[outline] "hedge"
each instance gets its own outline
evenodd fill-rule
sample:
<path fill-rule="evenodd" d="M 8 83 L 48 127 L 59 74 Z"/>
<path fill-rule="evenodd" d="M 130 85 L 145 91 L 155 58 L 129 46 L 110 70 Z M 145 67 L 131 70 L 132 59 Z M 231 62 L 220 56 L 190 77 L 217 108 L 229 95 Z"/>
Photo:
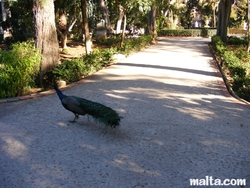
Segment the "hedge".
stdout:
<path fill-rule="evenodd" d="M 191 37 L 211 37 L 215 35 L 216 33 L 216 29 L 200 28 L 202 29 L 163 29 L 158 31 L 158 36 L 174 36 Z"/>
<path fill-rule="evenodd" d="M 220 57 L 221 61 L 220 65 L 224 70 L 228 70 L 232 79 L 232 88 L 235 93 L 240 97 L 245 100 L 250 101 L 250 76 L 248 71 L 250 67 L 249 66 L 249 62 L 246 62 L 238 57 L 235 53 L 227 48 L 226 44 L 222 42 L 219 36 L 213 36 L 212 39 L 212 46 L 217 55 Z M 244 54 L 246 53 L 241 52 Z"/>

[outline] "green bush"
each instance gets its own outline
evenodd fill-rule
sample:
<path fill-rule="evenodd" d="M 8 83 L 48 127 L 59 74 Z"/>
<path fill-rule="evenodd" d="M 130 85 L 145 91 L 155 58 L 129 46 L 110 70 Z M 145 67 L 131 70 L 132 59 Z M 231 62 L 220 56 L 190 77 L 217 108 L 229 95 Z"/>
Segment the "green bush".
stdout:
<path fill-rule="evenodd" d="M 216 29 L 201 28 L 199 29 L 164 29 L 160 30 L 157 32 L 158 36 L 174 36 L 191 37 L 197 37 L 201 36 L 204 37 L 212 36 L 216 34 Z"/>
<path fill-rule="evenodd" d="M 109 38 L 104 40 L 97 40 L 96 43 L 100 45 L 109 46 L 117 46 L 118 47 L 121 40 L 121 37 L 111 37 L 113 38 Z"/>
<path fill-rule="evenodd" d="M 240 59 L 236 57 L 233 51 L 230 51 L 226 50 L 223 55 L 223 58 L 225 63 L 228 67 L 232 67 L 233 68 L 235 66 L 239 65 L 241 63 Z"/>
<path fill-rule="evenodd" d="M 41 55 L 33 45 L 29 43 L 16 43 L 12 45 L 11 50 L 7 51 L 0 51 L 0 98 L 6 97 L 10 97 L 19 96 L 25 94 L 35 83 L 34 81 L 39 71 L 39 67 L 40 63 Z"/>
<path fill-rule="evenodd" d="M 227 47 L 226 46 L 222 41 L 219 36 L 213 36 L 211 40 L 212 41 L 212 45 L 216 52 L 219 53 L 220 56 L 224 56 L 222 55 L 227 51 Z"/>
<path fill-rule="evenodd" d="M 248 101 L 250 101 L 250 75 L 246 75 L 248 76 L 241 78 L 243 77 L 240 77 L 234 78 L 234 87 L 238 86 L 242 86 L 237 88 L 232 88 L 236 90 L 236 94 L 240 97 Z"/>
<path fill-rule="evenodd" d="M 71 60 L 67 60 L 63 62 L 52 70 L 52 72 L 57 80 L 63 80 L 67 82 L 67 83 L 71 83 L 80 79 L 83 77 L 88 75 L 101 69 L 106 66 L 110 65 L 113 61 L 113 56 L 116 51 L 113 47 L 108 49 L 98 50 L 94 50 L 91 54 L 83 57 L 75 58 Z"/>
<path fill-rule="evenodd" d="M 144 35 L 146 36 L 142 36 L 138 38 L 136 38 L 126 39 L 123 45 L 123 46 L 118 49 L 120 53 L 123 53 L 127 55 L 134 51 L 139 51 L 143 48 L 148 45 L 152 42 L 153 38 L 151 35 Z"/>
<path fill-rule="evenodd" d="M 226 45 L 221 41 L 220 37 L 216 36 L 215 36 L 213 37 L 212 38 L 212 45 L 215 51 L 221 58 L 225 67 L 224 68 L 228 69 L 233 79 L 232 83 L 232 87 L 234 91 L 235 91 L 237 95 L 246 100 L 250 101 L 250 92 L 249 94 L 250 88 L 250 75 L 248 75 L 247 68 L 248 70 L 249 63 L 245 63 L 246 59 L 248 62 L 249 58 L 249 56 L 247 52 L 246 54 L 246 49 L 242 48 L 242 53 L 238 48 L 235 52 L 228 49 Z"/>
<path fill-rule="evenodd" d="M 83 58 L 74 58 L 76 59 L 68 60 L 64 61 L 63 63 L 55 67 L 52 71 L 52 72 L 55 76 L 57 80 L 63 80 L 69 83 L 79 80 L 82 76 L 87 76 L 90 68 L 90 66 L 89 66 L 83 62 Z"/>
<path fill-rule="evenodd" d="M 228 37 L 227 43 L 230 45 L 243 45 L 247 46 L 248 44 L 248 39 L 246 38 L 242 38 L 244 39 L 234 36 L 230 37 Z"/>

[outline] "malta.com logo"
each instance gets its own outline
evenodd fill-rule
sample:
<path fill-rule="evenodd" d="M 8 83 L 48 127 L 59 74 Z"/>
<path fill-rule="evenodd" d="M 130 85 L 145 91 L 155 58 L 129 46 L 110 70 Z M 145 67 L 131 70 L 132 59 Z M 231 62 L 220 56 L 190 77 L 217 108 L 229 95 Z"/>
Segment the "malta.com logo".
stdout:
<path fill-rule="evenodd" d="M 225 179 L 223 180 L 219 179 L 215 179 L 211 176 L 205 176 L 205 178 L 203 179 L 190 179 L 190 186 L 246 186 L 246 179 Z"/>

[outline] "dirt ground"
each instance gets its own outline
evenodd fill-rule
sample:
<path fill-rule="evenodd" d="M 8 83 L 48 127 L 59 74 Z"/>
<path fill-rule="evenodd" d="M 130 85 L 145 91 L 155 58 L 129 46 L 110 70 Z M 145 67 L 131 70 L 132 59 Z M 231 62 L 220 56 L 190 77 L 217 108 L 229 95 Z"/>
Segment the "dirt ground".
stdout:
<path fill-rule="evenodd" d="M 67 44 L 67 48 L 66 49 L 62 49 L 61 45 L 59 49 L 60 51 L 60 58 L 63 59 L 70 59 L 75 57 L 79 57 L 83 55 L 85 52 L 85 50 L 84 43 L 81 41 L 68 40 Z"/>
<path fill-rule="evenodd" d="M 78 41 L 72 40 L 68 40 L 67 43 L 67 47 L 66 49 L 62 49 L 61 45 L 59 49 L 60 51 L 60 56 L 61 60 L 64 59 L 70 59 L 75 57 L 79 57 L 85 54 L 85 46 L 84 42 L 80 40 Z M 107 48 L 107 46 L 103 46 L 103 45 L 96 44 L 95 40 L 93 40 L 92 49 L 101 48 Z"/>

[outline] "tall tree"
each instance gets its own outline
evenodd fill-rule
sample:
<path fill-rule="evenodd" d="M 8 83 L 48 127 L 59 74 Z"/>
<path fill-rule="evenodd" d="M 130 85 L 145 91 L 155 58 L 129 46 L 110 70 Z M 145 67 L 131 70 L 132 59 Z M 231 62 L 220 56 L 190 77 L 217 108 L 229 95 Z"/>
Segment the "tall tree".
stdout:
<path fill-rule="evenodd" d="M 63 13 L 60 15 L 59 24 L 57 31 L 61 38 L 61 45 L 63 49 L 67 48 L 67 37 L 69 32 L 70 32 L 77 20 L 77 19 L 76 17 L 73 21 L 72 19 L 70 24 L 67 24 L 67 17 L 65 13 Z"/>
<path fill-rule="evenodd" d="M 87 4 L 86 0 L 81 0 L 82 13 L 83 25 L 83 29 L 85 37 L 85 49 L 86 55 L 89 55 L 91 53 L 92 49 L 92 43 L 90 34 L 89 29 L 88 21 L 87 12 Z"/>
<path fill-rule="evenodd" d="M 105 26 L 109 33 L 113 32 L 112 31 L 112 27 L 110 21 L 108 7 L 106 5 L 104 0 L 100 0 L 99 2 L 100 8 L 100 10 L 105 21 Z"/>
<path fill-rule="evenodd" d="M 40 64 L 40 83 L 42 87 L 43 85 L 43 78 L 45 73 L 49 71 L 55 66 L 59 63 L 59 47 L 57 37 L 55 22 L 54 5 L 53 0 L 34 0 L 33 5 L 34 20 L 35 28 L 35 38 L 36 46 L 42 54 L 42 56 Z"/>
<path fill-rule="evenodd" d="M 119 12 L 118 16 L 119 14 L 118 18 L 117 23 L 116 33 L 119 34 L 121 31 L 122 20 L 124 16 L 125 12 L 125 10 L 123 6 L 122 5 L 118 5 Z"/>
<path fill-rule="evenodd" d="M 60 37 L 61 44 L 62 48 L 67 48 L 67 37 L 69 33 L 71 31 L 81 14 L 81 2 L 78 0 L 55 0 L 54 4 L 55 6 L 55 11 L 57 27 L 57 31 Z"/>
<path fill-rule="evenodd" d="M 248 46 L 247 51 L 250 52 L 250 25 L 249 27 L 250 21 L 250 0 L 248 0 Z"/>
<path fill-rule="evenodd" d="M 148 34 L 155 36 L 157 34 L 156 29 L 156 8 L 153 4 L 151 7 L 151 9 L 148 14 L 148 29 L 147 27 Z"/>
<path fill-rule="evenodd" d="M 120 47 L 122 47 L 124 43 L 125 37 L 125 33 L 127 22 L 126 10 L 124 8 L 123 12 L 124 12 L 123 18 L 124 16 L 124 20 L 122 33 Z"/>
<path fill-rule="evenodd" d="M 215 35 L 220 36 L 220 37 L 223 42 L 226 42 L 227 40 L 227 29 L 230 16 L 231 11 L 231 7 L 234 1 L 235 0 L 220 0 L 218 13 L 218 17 L 217 34 Z"/>

